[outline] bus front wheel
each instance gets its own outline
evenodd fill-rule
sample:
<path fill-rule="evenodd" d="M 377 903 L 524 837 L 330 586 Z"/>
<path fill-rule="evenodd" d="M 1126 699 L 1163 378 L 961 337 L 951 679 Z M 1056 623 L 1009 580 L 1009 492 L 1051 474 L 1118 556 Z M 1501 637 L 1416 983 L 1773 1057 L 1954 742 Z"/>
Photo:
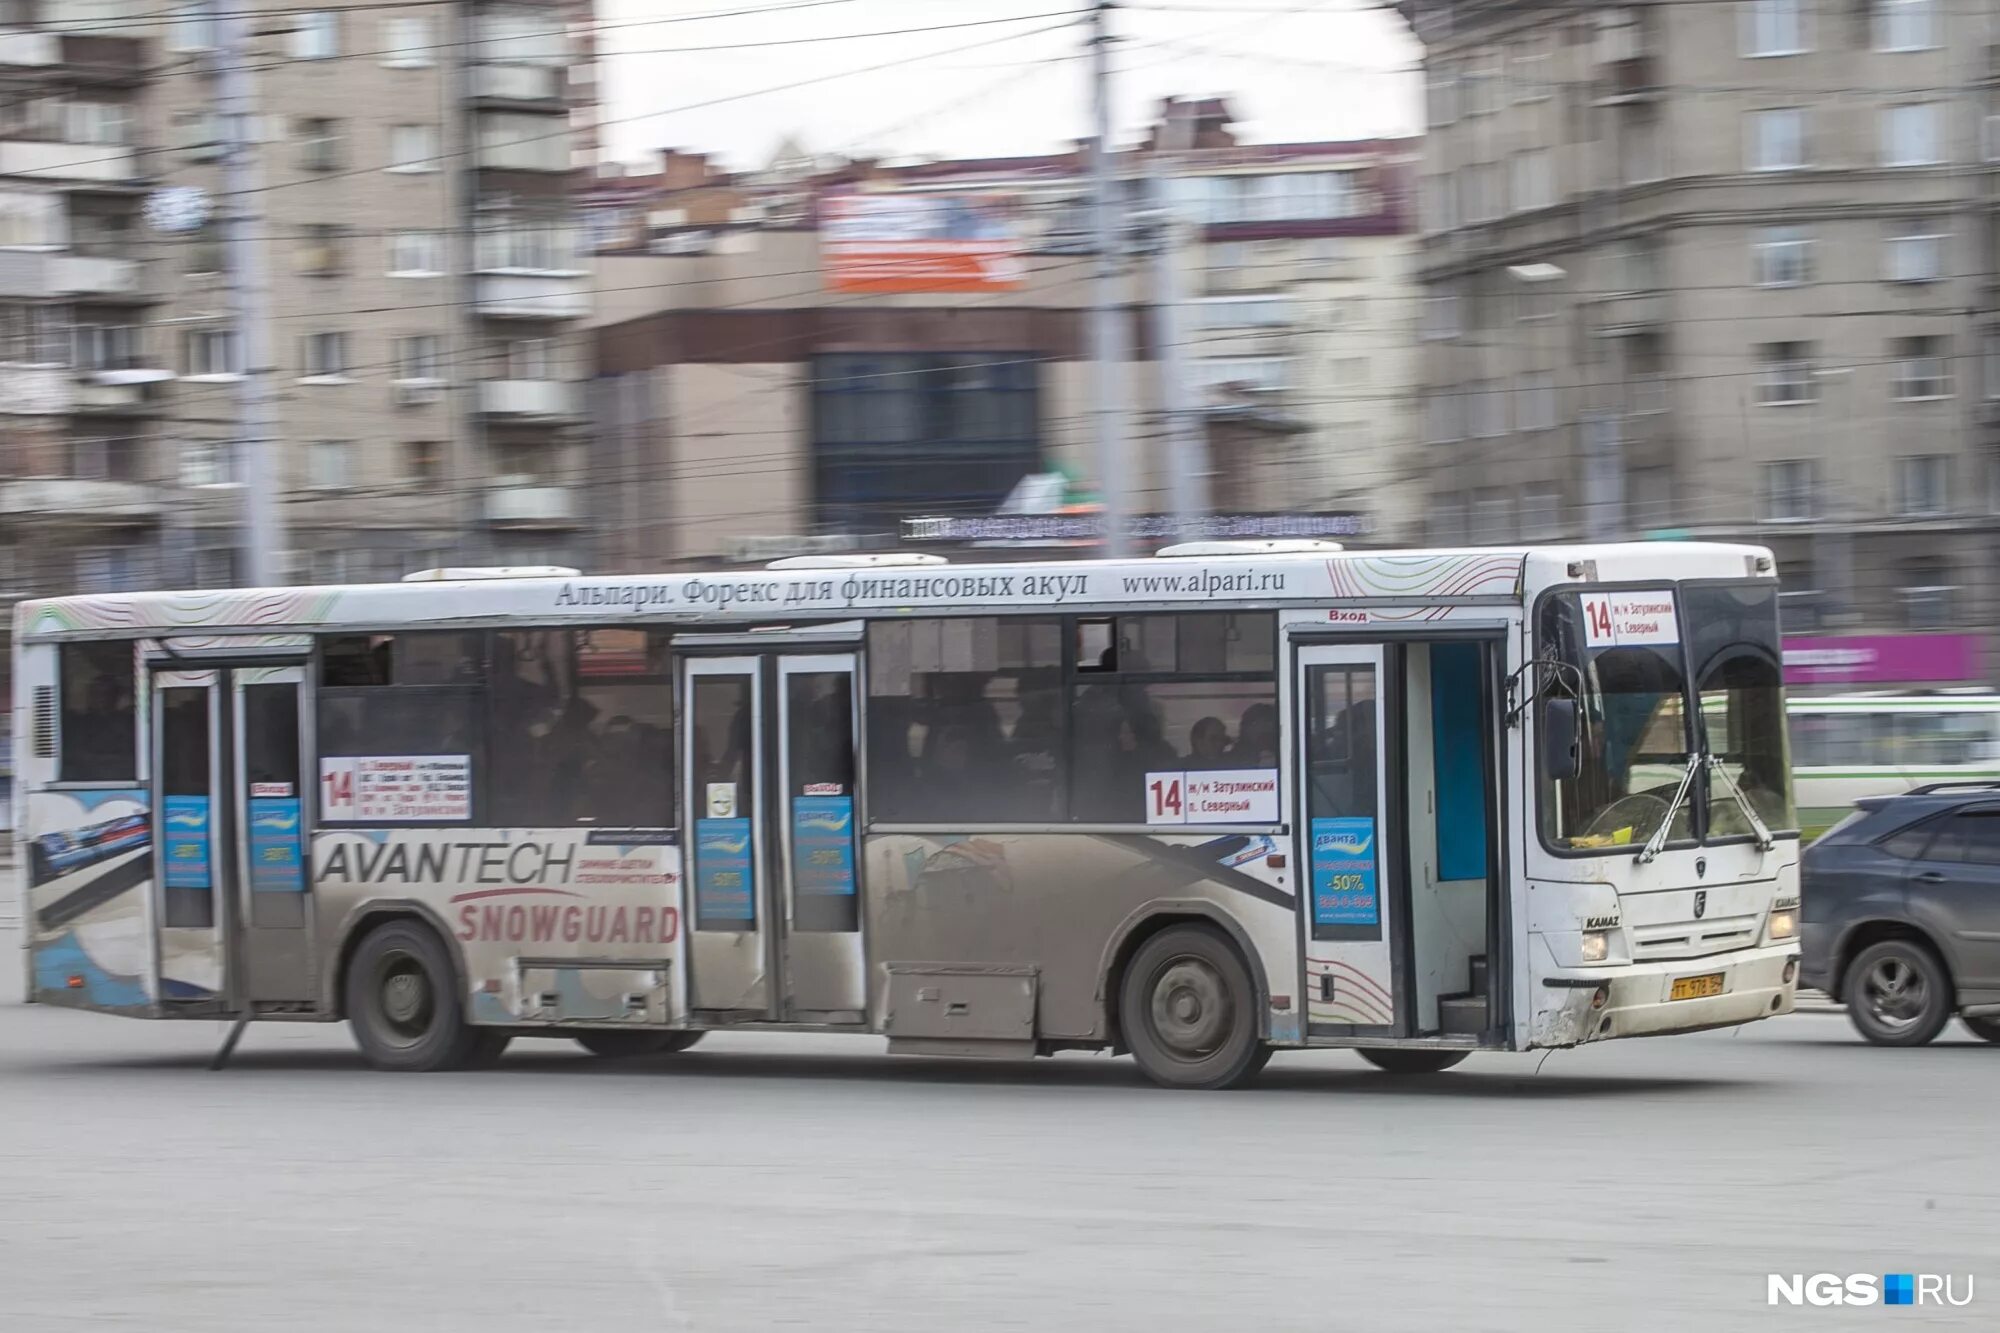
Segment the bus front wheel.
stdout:
<path fill-rule="evenodd" d="M 1468 1052 L 1457 1051 L 1408 1048 L 1360 1048 L 1356 1052 L 1367 1062 L 1392 1075 L 1419 1075 L 1439 1073 L 1452 1068 L 1466 1059 Z"/>
<path fill-rule="evenodd" d="M 467 1024 L 450 953 L 436 932 L 421 922 L 400 919 L 376 927 L 361 941 L 349 964 L 345 984 L 345 1010 L 358 1046 L 375 1068 L 397 1072 L 428 1072 L 476 1067 L 496 1060 L 511 1033 Z"/>
<path fill-rule="evenodd" d="M 704 1034 L 698 1031 L 620 1030 L 596 1029 L 574 1033 L 574 1040 L 588 1052 L 602 1058 L 629 1059 L 668 1054 L 685 1050 L 694 1045 Z"/>
<path fill-rule="evenodd" d="M 1164 930 L 1143 943 L 1127 967 L 1120 990 L 1120 1025 L 1124 1042 L 1147 1077 L 1165 1087 L 1181 1089 L 1223 1089 L 1239 1086 L 1254 1078 L 1268 1060 L 1271 1050 L 1258 1038 L 1255 988 L 1247 967 L 1235 947 L 1216 930 L 1199 926 L 1178 926 Z"/>

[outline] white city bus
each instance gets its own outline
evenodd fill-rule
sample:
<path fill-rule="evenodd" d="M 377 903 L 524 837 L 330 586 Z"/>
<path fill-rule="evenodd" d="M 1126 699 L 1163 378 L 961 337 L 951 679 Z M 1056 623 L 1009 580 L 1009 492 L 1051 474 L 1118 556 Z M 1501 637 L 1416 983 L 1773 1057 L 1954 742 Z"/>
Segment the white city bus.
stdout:
<path fill-rule="evenodd" d="M 1917 696 L 1859 695 L 1793 698 L 1788 702 L 1796 790 L 1801 822 L 1807 831 L 1822 831 L 1849 814 L 1855 802 L 1866 797 L 1900 794 L 1927 783 L 2000 781 L 2000 695 L 1938 694 Z"/>
<path fill-rule="evenodd" d="M 719 1028 L 877 1032 L 898 1052 L 1012 1058 L 1070 1049 L 1128 1050 L 1158 1083 L 1213 1088 L 1246 1081 L 1277 1047 L 1351 1047 L 1391 1072 L 1436 1072 L 1479 1050 L 1523 1050 L 1733 1025 L 1790 1010 L 1795 987 L 1798 844 L 1789 791 L 1775 585 L 1765 550 L 1694 544 L 1372 553 L 1297 543 L 1201 543 L 1126 562 L 950 565 L 930 556 L 830 557 L 741 572 L 604 577 L 471 571 L 390 585 L 103 595 L 26 602 L 17 610 L 16 727 L 31 983 L 37 1001 L 146 1017 L 346 1022 L 379 1068 L 423 1071 L 488 1062 L 514 1037 L 568 1037 L 604 1057 L 670 1053 Z"/>

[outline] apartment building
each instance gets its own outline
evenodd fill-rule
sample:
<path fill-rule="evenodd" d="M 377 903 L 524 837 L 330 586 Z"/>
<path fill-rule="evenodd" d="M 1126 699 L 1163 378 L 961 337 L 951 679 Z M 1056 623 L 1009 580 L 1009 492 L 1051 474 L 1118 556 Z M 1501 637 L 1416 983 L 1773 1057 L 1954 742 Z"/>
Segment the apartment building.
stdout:
<path fill-rule="evenodd" d="M 889 164 L 817 161 L 790 144 L 763 170 L 729 176 L 692 153 L 665 154 L 657 171 L 599 181 L 586 202 L 611 244 L 598 255 L 599 440 L 620 471 L 645 481 L 602 494 L 599 559 L 612 568 L 645 568 L 673 560 L 758 554 L 816 540 L 892 540 L 907 516 L 992 513 L 1024 477 L 1058 469 L 1084 479 L 1094 475 L 1088 323 L 1092 270 L 1083 154 Z M 1210 509 L 1227 513 L 1303 512 L 1354 515 L 1370 540 L 1395 541 L 1421 514 L 1413 342 L 1413 142 L 1239 143 L 1221 102 L 1168 102 L 1147 141 L 1118 156 L 1128 222 L 1120 294 L 1130 342 L 1128 504 L 1142 514 L 1171 509 L 1170 411 L 1193 421 Z M 1001 199 L 1018 239 L 1019 282 L 990 291 L 843 291 L 826 263 L 828 200 L 845 196 Z"/>
<path fill-rule="evenodd" d="M 590 13 L 571 0 L 304 9 L 271 1 L 254 6 L 245 60 L 254 91 L 248 188 L 232 192 L 218 107 L 221 38 L 212 4 L 163 7 L 136 0 L 11 0 L 0 9 L 0 355 L 0 435 L 7 443 L 0 549 L 11 557 L 11 593 L 170 584 L 219 587 L 240 578 L 244 501 L 239 404 L 244 377 L 259 377 L 272 400 L 272 474 L 286 528 L 285 576 L 305 582 L 387 578 L 436 562 L 569 560 L 577 556 L 584 363 L 578 329 L 591 295 L 570 200 L 593 129 L 594 74 L 573 38 Z M 249 364 L 230 298 L 238 274 L 221 224 L 242 215 L 265 289 L 262 364 Z"/>
<path fill-rule="evenodd" d="M 1994 184 L 2000 7 L 1981 0 L 1795 0 L 1583 6 L 1421 0 L 1399 6 L 1426 43 L 1430 126 L 1423 154 L 1420 353 L 1433 530 L 1487 540 L 1686 534 L 1756 539 L 1778 550 L 1793 631 L 1939 631 L 1994 623 L 1991 540 L 1999 494 L 2000 364 Z"/>

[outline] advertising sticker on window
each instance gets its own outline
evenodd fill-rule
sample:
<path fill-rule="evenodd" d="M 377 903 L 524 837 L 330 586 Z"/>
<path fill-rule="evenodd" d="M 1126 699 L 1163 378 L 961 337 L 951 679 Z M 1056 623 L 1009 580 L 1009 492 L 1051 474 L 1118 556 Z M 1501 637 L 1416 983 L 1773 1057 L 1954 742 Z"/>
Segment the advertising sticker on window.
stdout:
<path fill-rule="evenodd" d="M 362 756 L 321 759 L 321 817 L 324 821 L 369 823 L 470 821 L 471 817 L 471 760 L 469 755 L 430 755 L 426 756 Z"/>

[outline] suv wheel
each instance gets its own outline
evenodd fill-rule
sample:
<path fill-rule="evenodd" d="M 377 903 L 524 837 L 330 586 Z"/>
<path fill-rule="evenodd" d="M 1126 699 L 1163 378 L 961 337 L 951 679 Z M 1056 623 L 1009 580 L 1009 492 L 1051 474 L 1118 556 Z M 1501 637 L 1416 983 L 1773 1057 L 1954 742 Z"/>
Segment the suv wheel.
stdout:
<path fill-rule="evenodd" d="M 1843 990 L 1853 1026 L 1871 1043 L 1890 1046 L 1919 1046 L 1934 1040 L 1950 1018 L 1954 1007 L 1950 979 L 1941 963 L 1926 945 L 1910 940 L 1889 940 L 1865 948 L 1849 965 Z"/>

